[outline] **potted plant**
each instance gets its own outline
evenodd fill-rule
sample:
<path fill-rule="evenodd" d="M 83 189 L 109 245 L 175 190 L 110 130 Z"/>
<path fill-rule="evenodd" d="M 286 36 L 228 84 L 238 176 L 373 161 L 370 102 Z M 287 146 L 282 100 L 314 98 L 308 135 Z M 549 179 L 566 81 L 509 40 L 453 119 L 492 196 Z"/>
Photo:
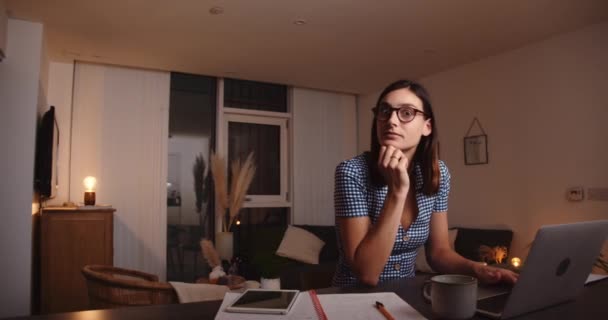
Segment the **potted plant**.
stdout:
<path fill-rule="evenodd" d="M 211 155 L 211 172 L 213 177 L 214 185 L 216 219 L 221 223 L 221 231 L 216 233 L 216 244 L 221 259 L 226 260 L 231 260 L 233 253 L 233 234 L 230 229 L 236 221 L 246 196 L 249 187 L 255 174 L 255 166 L 252 152 L 247 157 L 245 161 L 235 160 L 231 165 L 231 170 L 232 178 L 229 194 L 227 189 L 226 166 L 224 158 L 213 153 Z"/>
<path fill-rule="evenodd" d="M 258 272 L 261 278 L 260 280 L 261 288 L 268 289 L 280 289 L 280 273 L 289 262 L 290 261 L 286 258 L 278 256 L 273 252 L 272 251 L 268 252 L 263 252 L 256 255 L 253 259 L 252 263 Z"/>

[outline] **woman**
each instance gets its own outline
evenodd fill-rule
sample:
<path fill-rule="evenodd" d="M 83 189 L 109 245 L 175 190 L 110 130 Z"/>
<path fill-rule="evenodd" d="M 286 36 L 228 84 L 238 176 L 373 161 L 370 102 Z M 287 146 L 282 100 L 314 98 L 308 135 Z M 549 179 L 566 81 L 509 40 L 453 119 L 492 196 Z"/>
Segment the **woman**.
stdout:
<path fill-rule="evenodd" d="M 517 275 L 509 270 L 490 267 L 464 258 L 451 249 L 448 242 L 447 202 L 450 185 L 450 175 L 444 163 L 438 160 L 435 120 L 428 93 L 420 84 L 404 79 L 391 84 L 382 92 L 374 109 L 371 150 L 352 159 L 343 162 L 336 168 L 334 201 L 340 253 L 338 268 L 333 280 L 335 286 L 351 286 L 362 284 L 374 286 L 385 280 L 415 276 L 414 266 L 418 247 L 426 244 L 427 259 L 433 269 L 443 273 L 469 274 L 487 283 L 502 281 L 513 283 L 517 280 Z"/>

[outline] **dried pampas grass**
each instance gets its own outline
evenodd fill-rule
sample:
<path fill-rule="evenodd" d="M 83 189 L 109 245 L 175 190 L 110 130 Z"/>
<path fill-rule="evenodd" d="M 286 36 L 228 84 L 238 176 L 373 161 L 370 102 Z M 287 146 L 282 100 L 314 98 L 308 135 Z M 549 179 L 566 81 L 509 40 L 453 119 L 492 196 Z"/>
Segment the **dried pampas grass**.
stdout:
<path fill-rule="evenodd" d="M 232 162 L 231 169 L 232 179 L 230 189 L 230 194 L 227 193 L 227 186 L 225 174 L 226 170 L 224 158 L 213 153 L 211 155 L 211 170 L 214 182 L 215 192 L 215 209 L 216 217 L 222 224 L 223 231 L 229 231 L 232 225 L 237 219 L 239 213 L 247 194 L 247 191 L 252 181 L 255 174 L 256 168 L 254 164 L 254 155 L 252 151 L 242 164 L 240 159 Z M 228 214 L 225 212 L 228 208 Z"/>
<path fill-rule="evenodd" d="M 221 260 L 218 253 L 215 248 L 213 244 L 210 240 L 206 239 L 204 239 L 200 241 L 200 243 L 201 248 L 203 257 L 206 259 L 210 267 L 213 268 L 220 265 L 221 264 Z"/>
<path fill-rule="evenodd" d="M 228 230 L 230 230 L 231 225 L 235 222 L 245 199 L 247 192 L 255 174 L 256 168 L 253 162 L 253 151 L 247 157 L 244 163 L 241 164 L 241 160 L 234 160 L 231 166 L 232 176 L 231 190 L 229 200 L 229 217 Z"/>

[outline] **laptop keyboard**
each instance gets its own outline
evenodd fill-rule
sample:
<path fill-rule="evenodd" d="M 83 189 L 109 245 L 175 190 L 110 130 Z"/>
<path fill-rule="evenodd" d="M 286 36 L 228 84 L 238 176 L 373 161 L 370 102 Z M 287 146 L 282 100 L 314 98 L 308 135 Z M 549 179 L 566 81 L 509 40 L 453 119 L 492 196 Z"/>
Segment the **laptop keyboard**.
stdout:
<path fill-rule="evenodd" d="M 498 314 L 502 313 L 506 304 L 507 300 L 509 296 L 509 293 L 504 293 L 498 295 L 478 300 L 477 305 L 478 309 L 487 311 Z"/>

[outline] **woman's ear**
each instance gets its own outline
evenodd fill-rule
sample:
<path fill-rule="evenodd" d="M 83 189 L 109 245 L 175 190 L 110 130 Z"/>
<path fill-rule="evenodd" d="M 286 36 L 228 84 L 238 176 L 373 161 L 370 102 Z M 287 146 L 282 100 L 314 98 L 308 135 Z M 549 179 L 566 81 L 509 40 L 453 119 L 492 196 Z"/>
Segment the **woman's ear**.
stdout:
<path fill-rule="evenodd" d="M 427 136 L 431 134 L 432 132 L 432 128 L 431 119 L 426 119 L 423 127 L 422 134 L 423 136 Z"/>

